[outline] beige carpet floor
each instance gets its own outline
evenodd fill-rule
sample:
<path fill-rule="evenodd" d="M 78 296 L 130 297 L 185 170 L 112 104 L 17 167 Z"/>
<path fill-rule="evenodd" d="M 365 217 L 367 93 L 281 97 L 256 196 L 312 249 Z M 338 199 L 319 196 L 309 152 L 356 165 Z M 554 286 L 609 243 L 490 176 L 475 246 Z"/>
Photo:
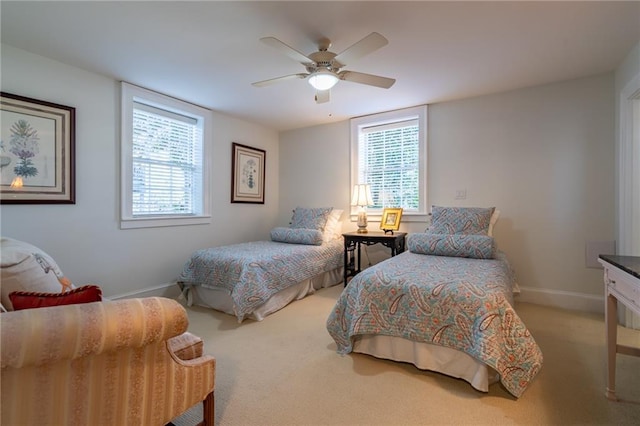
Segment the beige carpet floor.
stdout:
<path fill-rule="evenodd" d="M 326 330 L 325 321 L 342 289 L 340 285 L 316 293 L 290 305 L 260 322 L 248 321 L 238 324 L 235 317 L 200 307 L 189 307 L 190 330 L 205 340 L 205 352 L 215 356 L 217 360 L 215 400 L 217 425 L 251 426 L 256 425 L 586 425 L 640 425 L 640 358 L 617 355 L 617 390 L 620 401 L 613 402 L 605 399 L 605 367 L 604 324 L 602 316 L 521 303 L 516 303 L 516 309 L 540 346 L 545 358 L 542 370 L 521 398 L 516 400 L 499 383 L 491 385 L 488 393 L 477 392 L 467 382 L 439 374 L 420 370 L 409 364 L 387 361 L 360 354 L 337 355 L 335 344 Z M 640 331 L 619 327 L 619 342 L 640 347 Z M 193 426 L 201 419 L 201 405 L 172 422 L 177 426 Z"/>

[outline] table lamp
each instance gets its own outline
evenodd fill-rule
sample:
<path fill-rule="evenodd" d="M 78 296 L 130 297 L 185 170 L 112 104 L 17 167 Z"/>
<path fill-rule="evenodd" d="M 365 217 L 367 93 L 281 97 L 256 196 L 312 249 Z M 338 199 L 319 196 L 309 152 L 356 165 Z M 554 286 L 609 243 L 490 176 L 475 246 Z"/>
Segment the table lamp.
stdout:
<path fill-rule="evenodd" d="M 367 220 L 366 207 L 373 204 L 371 193 L 371 189 L 369 184 L 355 184 L 353 190 L 353 194 L 351 202 L 351 206 L 358 206 L 358 220 L 357 218 L 358 233 L 367 233 Z"/>

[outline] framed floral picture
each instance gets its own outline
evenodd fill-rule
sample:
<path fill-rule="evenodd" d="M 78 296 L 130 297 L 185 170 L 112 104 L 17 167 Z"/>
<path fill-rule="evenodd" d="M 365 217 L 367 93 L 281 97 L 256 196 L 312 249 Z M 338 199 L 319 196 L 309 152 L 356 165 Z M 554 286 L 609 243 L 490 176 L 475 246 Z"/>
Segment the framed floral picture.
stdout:
<path fill-rule="evenodd" d="M 16 95 L 0 92 L 0 204 L 75 204 L 75 108 Z"/>
<path fill-rule="evenodd" d="M 261 149 L 251 147 L 234 142 L 232 145 L 232 169 L 231 192 L 231 203 L 249 203 L 264 204 L 265 200 L 265 167 L 266 151 Z"/>
<path fill-rule="evenodd" d="M 399 230 L 399 228 L 403 210 L 402 208 L 384 208 L 380 224 L 380 229 L 385 232 L 391 232 Z"/>

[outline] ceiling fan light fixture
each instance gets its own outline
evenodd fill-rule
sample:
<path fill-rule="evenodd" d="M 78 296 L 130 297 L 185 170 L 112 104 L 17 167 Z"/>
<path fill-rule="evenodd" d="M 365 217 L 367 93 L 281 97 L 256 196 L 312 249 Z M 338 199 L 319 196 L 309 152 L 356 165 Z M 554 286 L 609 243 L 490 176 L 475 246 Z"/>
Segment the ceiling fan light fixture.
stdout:
<path fill-rule="evenodd" d="M 317 90 L 328 90 L 332 88 L 339 80 L 338 76 L 333 72 L 329 70 L 325 69 L 320 69 L 312 73 L 309 77 L 309 84 L 313 86 Z"/>

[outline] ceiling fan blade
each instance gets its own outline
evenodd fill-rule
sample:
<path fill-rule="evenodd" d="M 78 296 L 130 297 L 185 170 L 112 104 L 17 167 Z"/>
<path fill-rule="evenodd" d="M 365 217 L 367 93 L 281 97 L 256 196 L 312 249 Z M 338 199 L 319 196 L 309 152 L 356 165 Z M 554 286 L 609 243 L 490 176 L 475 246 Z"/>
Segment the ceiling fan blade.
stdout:
<path fill-rule="evenodd" d="M 288 45 L 278 39 L 274 37 L 265 37 L 260 39 L 264 43 L 279 50 L 294 60 L 303 64 L 304 65 L 312 65 L 313 61 L 311 60 L 305 55 Z"/>
<path fill-rule="evenodd" d="M 343 66 L 347 65 L 360 58 L 388 44 L 388 40 L 383 36 L 377 32 L 373 32 L 349 47 L 336 56 L 333 60 L 339 62 Z"/>
<path fill-rule="evenodd" d="M 256 82 L 252 83 L 253 86 L 258 87 L 262 87 L 288 80 L 297 79 L 304 79 L 309 75 L 304 73 L 300 73 L 298 74 L 294 74 L 280 77 L 261 81 Z"/>
<path fill-rule="evenodd" d="M 341 81 L 342 80 L 374 86 L 387 89 L 391 87 L 395 83 L 395 79 L 373 75 L 359 72 L 347 71 L 343 71 L 339 73 Z"/>
<path fill-rule="evenodd" d="M 328 90 L 320 90 L 316 91 L 315 99 L 317 104 L 325 103 L 330 101 L 330 89 Z"/>

